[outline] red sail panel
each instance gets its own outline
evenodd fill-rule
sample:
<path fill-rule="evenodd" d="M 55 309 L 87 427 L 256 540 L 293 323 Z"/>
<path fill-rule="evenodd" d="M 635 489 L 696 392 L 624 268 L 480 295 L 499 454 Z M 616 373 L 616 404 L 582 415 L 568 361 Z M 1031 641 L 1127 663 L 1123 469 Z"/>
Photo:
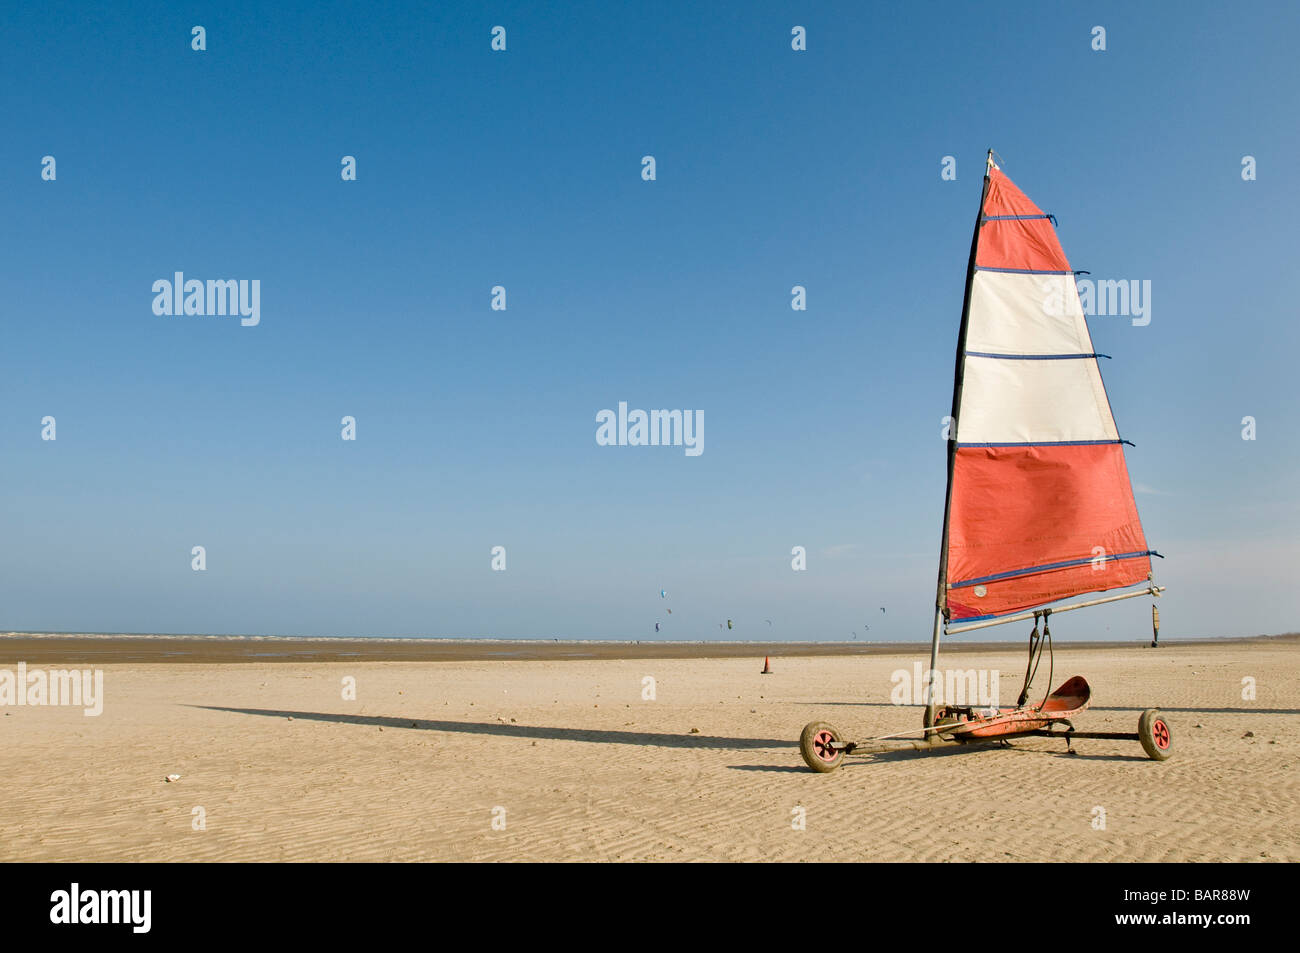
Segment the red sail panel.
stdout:
<path fill-rule="evenodd" d="M 1075 595 L 1135 585 L 1150 579 L 1150 554 L 1139 520 L 1122 449 L 1071 270 L 1049 218 L 994 166 L 980 221 L 964 331 L 946 552 L 945 607 L 949 620 L 988 618 L 1030 609 Z"/>
<path fill-rule="evenodd" d="M 1032 271 L 1069 271 L 1070 267 L 1050 221 L 1041 210 L 1020 191 L 996 166 L 991 171 L 989 192 L 984 205 L 984 218 L 977 250 L 976 264 L 978 268 Z"/>
<path fill-rule="evenodd" d="M 1138 584 L 1149 578 L 1150 558 L 1132 494 L 1121 444 L 1067 446 L 959 447 L 956 455 L 949 541 L 948 606 L 953 620 L 992 616 L 1028 609 L 1070 596 Z"/>
<path fill-rule="evenodd" d="M 990 186 L 984 202 L 984 216 L 1022 216 L 1043 215 L 1042 210 L 1002 172 L 998 166 L 994 165 L 989 172 Z"/>

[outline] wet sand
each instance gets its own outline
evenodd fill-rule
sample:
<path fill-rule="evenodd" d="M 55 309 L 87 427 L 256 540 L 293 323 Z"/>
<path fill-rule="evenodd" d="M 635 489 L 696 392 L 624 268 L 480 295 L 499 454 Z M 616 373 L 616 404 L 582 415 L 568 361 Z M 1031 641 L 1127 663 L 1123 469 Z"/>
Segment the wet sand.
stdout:
<path fill-rule="evenodd" d="M 7 659 L 21 659 L 36 665 L 158 663 L 390 661 L 433 662 L 508 660 L 524 661 L 740 658 L 776 655 L 796 655 L 806 657 L 928 654 L 929 642 L 721 642 L 513 640 L 466 640 L 395 638 L 301 638 L 270 636 L 241 636 L 15 633 L 0 633 L 0 665 Z M 1028 641 L 977 642 L 963 638 L 944 641 L 943 654 L 974 654 L 1017 649 Z M 1161 645 L 1218 644 L 1226 642 L 1236 645 L 1291 643 L 1300 648 L 1300 633 L 1251 639 L 1165 642 Z M 1069 642 L 1071 650 L 1107 650 L 1148 646 L 1146 640 L 1131 642 Z"/>

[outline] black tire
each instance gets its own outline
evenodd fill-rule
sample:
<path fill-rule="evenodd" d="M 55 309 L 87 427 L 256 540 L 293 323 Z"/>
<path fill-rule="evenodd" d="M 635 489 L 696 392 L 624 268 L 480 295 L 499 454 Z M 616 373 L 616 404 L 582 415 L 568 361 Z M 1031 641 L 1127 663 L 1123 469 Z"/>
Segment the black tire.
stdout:
<path fill-rule="evenodd" d="M 1159 761 L 1167 760 L 1173 754 L 1172 732 L 1168 722 L 1159 709 L 1148 709 L 1141 714 L 1138 729 L 1139 740 L 1148 758 Z"/>
<path fill-rule="evenodd" d="M 806 764 L 814 771 L 820 773 L 828 773 L 838 768 L 843 761 L 845 754 L 842 750 L 834 751 L 832 757 L 826 757 L 825 741 L 829 740 L 839 744 L 843 742 L 841 734 L 832 726 L 827 723 L 814 721 L 804 727 L 800 741 L 800 750 Z"/>

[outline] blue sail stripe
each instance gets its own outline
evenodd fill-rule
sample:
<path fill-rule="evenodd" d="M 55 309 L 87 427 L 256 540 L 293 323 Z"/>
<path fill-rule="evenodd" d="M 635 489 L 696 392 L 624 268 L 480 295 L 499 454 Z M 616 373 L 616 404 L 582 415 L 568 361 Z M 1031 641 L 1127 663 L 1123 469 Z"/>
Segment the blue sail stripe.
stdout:
<path fill-rule="evenodd" d="M 1115 561 L 1131 558 L 1139 558 L 1152 555 L 1152 551 L 1141 551 L 1123 554 L 1083 558 L 1019 569 L 949 584 L 948 589 L 956 589 L 979 584 L 1023 576 L 1041 572 L 1073 567 L 1087 564 L 1099 559 L 1106 561 Z"/>
<path fill-rule="evenodd" d="M 966 351 L 966 356 L 972 356 L 986 358 L 1013 360 L 1059 360 L 1097 358 L 1103 356 L 1096 353 L 1058 354 L 1033 355 L 1025 354 L 1000 354 L 988 352 L 982 352 Z"/>
<path fill-rule="evenodd" d="M 976 265 L 976 270 L 981 271 L 1002 273 L 1023 274 L 1062 275 L 1071 275 L 1074 273 L 1069 270 L 1045 270 L 1002 268 L 981 266 Z"/>

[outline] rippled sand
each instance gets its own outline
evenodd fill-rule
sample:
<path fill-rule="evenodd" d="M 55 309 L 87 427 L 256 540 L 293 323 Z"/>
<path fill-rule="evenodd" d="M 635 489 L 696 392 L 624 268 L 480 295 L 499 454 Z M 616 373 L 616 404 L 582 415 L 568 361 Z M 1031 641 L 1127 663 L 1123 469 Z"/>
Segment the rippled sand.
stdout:
<path fill-rule="evenodd" d="M 104 665 L 104 711 L 96 718 L 70 708 L 4 707 L 0 720 L 6 783 L 0 787 L 0 860 L 1053 860 L 1300 861 L 1300 642 L 1276 639 L 1237 642 L 1057 649 L 1055 682 L 1079 673 L 1093 685 L 1093 708 L 1075 721 L 1079 730 L 1132 731 L 1143 708 L 1160 706 L 1172 723 L 1177 756 L 1163 764 L 1147 760 L 1135 741 L 1077 741 L 1071 757 L 1060 740 L 1023 739 L 1010 748 L 907 749 L 853 759 L 829 776 L 809 773 L 796 750 L 799 731 L 811 719 L 829 720 L 855 739 L 918 727 L 920 709 L 890 704 L 891 673 L 925 659 L 927 646 L 892 655 L 773 656 L 774 675 L 759 675 L 764 652 L 733 658 L 628 658 L 459 661 L 329 660 L 134 662 Z M 955 666 L 1000 669 L 1003 702 L 1013 701 L 1023 671 L 1022 650 L 1000 647 L 947 656 Z M 29 644 L 0 639 L 0 669 L 40 660 Z M 1242 699 L 1246 677 L 1255 679 L 1256 699 Z M 356 679 L 356 701 L 342 697 L 348 677 Z"/>

